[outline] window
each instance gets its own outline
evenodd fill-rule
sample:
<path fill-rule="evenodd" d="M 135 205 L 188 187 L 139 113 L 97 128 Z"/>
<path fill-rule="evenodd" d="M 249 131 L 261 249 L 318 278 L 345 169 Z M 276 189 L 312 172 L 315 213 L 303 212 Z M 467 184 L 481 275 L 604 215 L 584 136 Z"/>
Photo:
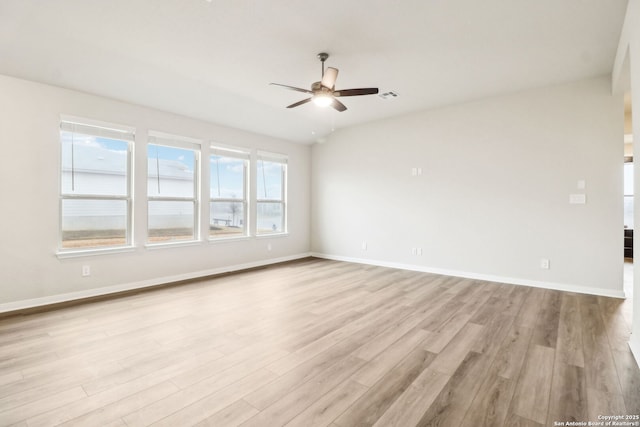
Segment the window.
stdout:
<path fill-rule="evenodd" d="M 268 153 L 262 152 L 258 152 L 257 175 L 257 198 L 256 233 L 260 235 L 267 234 L 282 233 L 286 233 L 286 181 L 287 157 L 282 155 Z"/>
<path fill-rule="evenodd" d="M 132 129 L 96 125 L 62 120 L 60 127 L 61 148 L 60 235 L 60 250 L 79 250 L 120 247 L 132 245 L 132 213 L 131 157 L 134 134 Z"/>
<path fill-rule="evenodd" d="M 154 244 L 197 240 L 199 233 L 198 227 L 199 219 L 199 189 L 198 180 L 200 145 L 196 142 L 180 137 L 176 137 L 157 134 L 150 134 L 147 147 L 148 161 L 147 190 L 148 200 L 148 242 Z"/>
<path fill-rule="evenodd" d="M 247 181 L 249 153 L 243 151 L 212 147 L 210 159 L 210 208 L 209 237 L 215 239 L 219 238 L 247 236 L 247 214 L 248 210 L 247 197 Z"/>

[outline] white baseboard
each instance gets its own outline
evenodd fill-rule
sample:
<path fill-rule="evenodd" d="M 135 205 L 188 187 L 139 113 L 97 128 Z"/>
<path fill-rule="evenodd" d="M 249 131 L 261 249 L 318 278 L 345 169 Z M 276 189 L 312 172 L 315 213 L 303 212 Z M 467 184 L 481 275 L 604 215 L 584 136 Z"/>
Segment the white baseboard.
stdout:
<path fill-rule="evenodd" d="M 100 296 L 103 296 L 115 293 L 157 286 L 187 280 L 216 275 L 270 265 L 305 258 L 311 256 L 309 252 L 289 256 L 269 259 L 235 265 L 225 266 L 211 269 L 171 276 L 162 277 L 130 283 L 61 294 L 31 299 L 0 304 L 0 313 L 15 311 L 66 302 Z"/>
<path fill-rule="evenodd" d="M 608 289 L 587 287 L 578 285 L 538 281 L 524 279 L 453 270 L 444 269 L 418 265 L 406 264 L 350 257 L 312 252 L 311 256 L 319 258 L 378 266 L 408 270 L 435 274 L 502 283 L 527 286 L 592 295 L 620 298 L 625 298 L 625 294 L 623 290 L 617 291 Z"/>
<path fill-rule="evenodd" d="M 43 297 L 0 304 L 0 313 L 15 311 L 71 301 L 161 285 L 176 282 L 270 265 L 313 256 L 319 258 L 393 268 L 481 280 L 503 283 L 536 287 L 587 294 L 619 298 L 625 298 L 624 292 L 598 288 L 584 287 L 575 285 L 536 281 L 452 270 L 358 258 L 348 257 L 312 252 L 228 266 L 171 276 L 160 277 L 142 281 Z M 640 361 L 640 342 L 630 343 L 636 359 Z"/>

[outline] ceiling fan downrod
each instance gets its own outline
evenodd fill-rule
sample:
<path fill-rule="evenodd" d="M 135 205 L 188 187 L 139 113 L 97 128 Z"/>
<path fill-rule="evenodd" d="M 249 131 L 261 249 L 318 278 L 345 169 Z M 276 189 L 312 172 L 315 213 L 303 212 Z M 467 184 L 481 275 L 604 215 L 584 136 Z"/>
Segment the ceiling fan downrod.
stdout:
<path fill-rule="evenodd" d="M 322 52 L 317 55 L 317 56 L 320 60 L 322 64 L 322 77 L 324 77 L 325 70 L 324 65 L 327 58 L 328 60 L 329 55 L 328 53 Z"/>

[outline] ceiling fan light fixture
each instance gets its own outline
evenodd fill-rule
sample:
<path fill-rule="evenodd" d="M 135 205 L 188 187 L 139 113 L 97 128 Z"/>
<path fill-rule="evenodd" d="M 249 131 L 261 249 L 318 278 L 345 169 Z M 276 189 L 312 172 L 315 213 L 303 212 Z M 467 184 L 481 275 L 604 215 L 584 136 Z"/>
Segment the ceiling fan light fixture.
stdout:
<path fill-rule="evenodd" d="M 318 93 L 313 96 L 313 100 L 314 104 L 320 107 L 326 108 L 326 107 L 330 106 L 333 101 L 333 97 L 330 94 L 326 93 Z"/>
<path fill-rule="evenodd" d="M 271 83 L 271 84 L 289 89 L 295 91 L 305 93 L 312 96 L 287 106 L 286 108 L 294 108 L 312 102 L 318 106 L 325 108 L 330 106 L 339 112 L 344 112 L 348 108 L 337 98 L 356 96 L 378 94 L 378 88 L 359 88 L 335 90 L 335 84 L 339 69 L 330 67 L 325 71 L 324 64 L 325 60 L 330 56 L 326 53 L 321 53 L 317 55 L 322 64 L 322 79 L 311 84 L 311 90 L 277 83 Z"/>

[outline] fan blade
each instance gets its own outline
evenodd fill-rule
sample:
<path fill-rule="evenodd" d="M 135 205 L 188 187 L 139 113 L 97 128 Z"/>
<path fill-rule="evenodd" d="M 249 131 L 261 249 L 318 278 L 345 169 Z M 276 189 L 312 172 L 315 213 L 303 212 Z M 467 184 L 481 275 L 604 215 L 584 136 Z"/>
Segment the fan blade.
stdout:
<path fill-rule="evenodd" d="M 308 98 L 290 105 L 285 108 L 293 108 L 307 103 L 311 101 L 312 99 L 313 98 Z"/>
<path fill-rule="evenodd" d="M 323 86 L 329 89 L 333 89 L 333 86 L 334 88 L 338 73 L 339 70 L 335 68 L 329 67 L 324 73 L 321 83 L 322 85 Z"/>
<path fill-rule="evenodd" d="M 313 92 L 309 90 L 295 87 L 290 86 L 276 83 L 270 83 L 270 85 L 273 85 L 283 87 L 292 90 L 309 94 L 313 94 Z"/>
<path fill-rule="evenodd" d="M 360 88 L 358 89 L 347 89 L 336 91 L 332 94 L 336 97 L 355 96 L 375 94 L 379 92 L 378 88 Z"/>
<path fill-rule="evenodd" d="M 347 110 L 347 107 L 339 101 L 338 100 L 334 98 L 331 104 L 331 106 L 335 109 L 340 112 Z"/>

